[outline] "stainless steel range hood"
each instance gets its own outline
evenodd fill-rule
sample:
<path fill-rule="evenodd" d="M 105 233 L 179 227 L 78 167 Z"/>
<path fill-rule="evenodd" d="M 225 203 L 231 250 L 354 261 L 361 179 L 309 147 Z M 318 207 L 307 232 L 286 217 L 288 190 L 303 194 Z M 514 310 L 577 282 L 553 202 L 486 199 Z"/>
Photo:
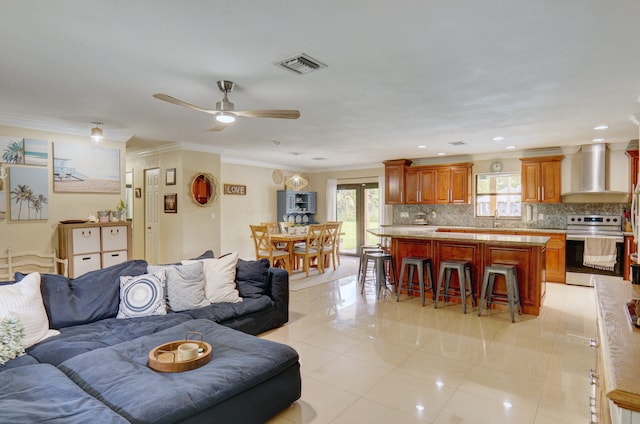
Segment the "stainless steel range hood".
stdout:
<path fill-rule="evenodd" d="M 583 201 L 600 203 L 605 202 L 626 202 L 628 193 L 617 191 L 613 191 L 609 189 L 609 181 L 607 181 L 608 147 L 605 142 L 581 146 L 580 158 L 581 164 L 580 187 L 580 191 L 576 192 L 566 193 L 563 197 L 563 202 L 579 202 Z"/>
<path fill-rule="evenodd" d="M 582 161 L 581 182 L 580 193 L 599 193 L 606 192 L 608 188 L 606 182 L 606 162 L 607 146 L 603 143 L 597 144 L 583 145 L 581 149 Z"/>

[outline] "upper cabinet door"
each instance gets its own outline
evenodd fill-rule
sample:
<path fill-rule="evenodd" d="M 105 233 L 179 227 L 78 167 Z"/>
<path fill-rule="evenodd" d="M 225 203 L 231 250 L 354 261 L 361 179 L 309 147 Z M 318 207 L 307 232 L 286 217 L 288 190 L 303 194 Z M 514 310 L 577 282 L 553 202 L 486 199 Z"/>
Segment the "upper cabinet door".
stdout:
<path fill-rule="evenodd" d="M 561 203 L 561 161 L 545 161 L 541 163 L 541 184 L 540 203 Z"/>
<path fill-rule="evenodd" d="M 435 169 L 434 180 L 434 203 L 450 203 L 451 195 L 451 173 L 449 168 Z"/>
<path fill-rule="evenodd" d="M 540 162 L 522 162 L 522 202 L 528 202 L 537 203 L 539 199 L 540 181 L 539 182 L 540 172 Z"/>
<path fill-rule="evenodd" d="M 561 162 L 564 156 L 553 156 L 522 159 L 522 201 L 533 203 L 560 203 L 562 199 L 561 194 Z"/>
<path fill-rule="evenodd" d="M 404 159 L 400 160 L 385 161 L 385 204 L 400 204 L 404 203 L 405 177 L 405 169 L 412 161 Z"/>
<path fill-rule="evenodd" d="M 453 203 L 464 204 L 469 203 L 469 190 L 468 190 L 470 182 L 469 178 L 470 176 L 470 172 L 469 168 L 463 167 L 451 167 L 451 179 L 450 177 L 451 184 L 451 195 L 450 202 Z"/>

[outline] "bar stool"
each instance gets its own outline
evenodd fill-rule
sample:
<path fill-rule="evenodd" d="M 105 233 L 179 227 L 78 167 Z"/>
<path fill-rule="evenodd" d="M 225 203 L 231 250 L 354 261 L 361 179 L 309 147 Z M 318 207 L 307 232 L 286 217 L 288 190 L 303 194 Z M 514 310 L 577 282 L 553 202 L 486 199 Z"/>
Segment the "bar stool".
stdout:
<path fill-rule="evenodd" d="M 378 299 L 379 298 L 383 288 L 386 288 L 387 280 L 391 281 L 393 285 L 396 285 L 396 273 L 395 266 L 392 255 L 384 252 L 369 252 L 365 254 L 365 263 L 363 271 L 363 282 L 361 292 L 362 294 L 364 291 L 364 277 L 366 274 L 369 262 L 373 260 L 374 266 L 374 271 L 377 295 Z M 386 268 L 387 270 L 386 264 L 389 264 L 389 274 L 387 274 Z"/>
<path fill-rule="evenodd" d="M 408 269 L 408 295 L 411 296 L 411 292 L 413 281 L 414 271 L 417 270 L 422 304 L 423 307 L 425 303 L 425 293 L 424 295 L 425 288 L 424 271 L 426 267 L 429 284 L 429 289 L 432 294 L 432 300 L 435 299 L 435 293 L 432 275 L 431 261 L 427 258 L 415 257 L 403 257 L 401 265 L 401 270 L 397 288 L 397 302 L 399 301 L 402 287 L 405 269 Z"/>
<path fill-rule="evenodd" d="M 503 275 L 505 279 L 507 291 L 507 298 L 506 302 L 508 303 L 512 323 L 515 323 L 514 314 L 514 304 L 517 305 L 518 314 L 521 315 L 521 309 L 518 285 L 517 272 L 516 266 L 512 265 L 492 264 L 485 267 L 479 307 L 477 316 L 481 316 L 483 302 L 486 300 L 487 309 L 489 309 L 491 303 L 496 303 L 496 300 L 493 300 L 493 291 L 496 275 Z M 500 299 L 499 302 L 503 303 L 505 299 Z"/>
<path fill-rule="evenodd" d="M 444 290 L 442 294 L 443 300 L 446 304 L 446 297 L 451 297 L 456 296 L 448 294 L 451 275 L 453 271 L 457 272 L 460 283 L 460 295 L 463 307 L 463 311 L 466 315 L 466 300 L 467 294 L 471 299 L 472 306 L 475 306 L 475 301 L 472 284 L 470 268 L 470 262 L 463 260 L 450 260 L 440 262 L 440 267 L 436 293 L 435 294 L 435 301 L 434 308 L 437 308 L 443 281 L 444 279 Z"/>
<path fill-rule="evenodd" d="M 365 258 L 365 254 L 371 252 L 376 252 L 385 253 L 379 245 L 362 245 L 360 248 L 360 256 L 357 280 L 362 284 L 364 284 L 365 275 L 366 273 L 364 272 L 366 263 Z"/>

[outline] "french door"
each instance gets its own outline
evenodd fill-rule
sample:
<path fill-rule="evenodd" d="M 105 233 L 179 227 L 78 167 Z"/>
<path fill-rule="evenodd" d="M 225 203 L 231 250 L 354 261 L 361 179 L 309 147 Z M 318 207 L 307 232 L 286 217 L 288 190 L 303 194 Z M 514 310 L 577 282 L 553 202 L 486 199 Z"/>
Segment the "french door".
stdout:
<path fill-rule="evenodd" d="M 378 182 L 375 183 L 347 184 L 339 184 L 337 187 L 336 211 L 337 220 L 343 222 L 340 249 L 341 254 L 352 255 L 360 255 L 360 247 L 364 244 L 377 244 L 379 238 L 365 231 L 369 228 L 376 228 L 379 224 L 379 198 Z"/>

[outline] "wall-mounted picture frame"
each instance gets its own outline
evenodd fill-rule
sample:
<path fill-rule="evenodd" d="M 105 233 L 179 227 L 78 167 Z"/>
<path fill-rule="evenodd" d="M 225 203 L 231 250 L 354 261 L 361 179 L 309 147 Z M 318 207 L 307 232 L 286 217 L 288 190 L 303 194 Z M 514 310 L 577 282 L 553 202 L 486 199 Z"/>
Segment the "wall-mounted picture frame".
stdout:
<path fill-rule="evenodd" d="M 0 136 L 0 162 L 15 164 L 24 164 L 24 145 L 22 137 L 14 137 Z"/>
<path fill-rule="evenodd" d="M 175 185 L 176 183 L 176 168 L 170 168 L 166 170 L 165 177 L 165 185 L 169 186 L 171 185 Z"/>
<path fill-rule="evenodd" d="M 76 144 L 72 143 L 53 143 L 53 184 L 54 192 L 106 193 L 121 193 L 120 149 L 110 148 L 102 146 Z"/>
<path fill-rule="evenodd" d="M 165 194 L 164 197 L 164 212 L 167 213 L 177 213 L 177 193 L 172 193 L 170 194 Z"/>
<path fill-rule="evenodd" d="M 47 220 L 49 216 L 48 201 L 48 169 L 40 167 L 13 166 L 9 168 L 9 190 L 10 200 L 9 207 L 10 211 L 9 216 L 12 221 L 41 220 Z"/>

